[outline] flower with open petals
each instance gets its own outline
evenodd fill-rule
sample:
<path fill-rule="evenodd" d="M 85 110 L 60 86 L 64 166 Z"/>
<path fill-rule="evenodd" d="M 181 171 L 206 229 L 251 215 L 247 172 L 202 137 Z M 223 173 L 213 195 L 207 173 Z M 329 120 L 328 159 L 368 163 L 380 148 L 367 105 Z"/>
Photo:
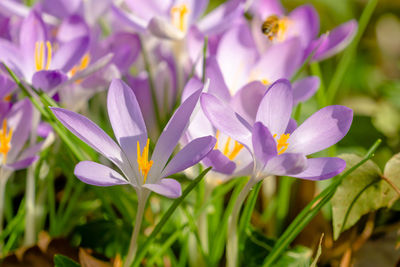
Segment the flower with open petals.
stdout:
<path fill-rule="evenodd" d="M 330 147 L 342 139 L 349 130 L 352 120 L 353 114 L 352 110 L 346 107 L 337 105 L 325 107 L 312 115 L 296 129 L 294 121 L 290 117 L 293 105 L 293 91 L 289 81 L 282 79 L 272 84 L 261 100 L 256 116 L 255 124 L 250 124 L 227 104 L 211 94 L 204 93 L 201 97 L 201 105 L 206 115 L 216 128 L 245 146 L 250 151 L 254 158 L 255 166 L 253 173 L 256 177 L 255 182 L 270 175 L 289 176 L 312 180 L 319 180 L 331 178 L 341 172 L 345 168 L 345 163 L 342 159 L 333 157 L 306 158 L 306 156 Z"/>
<path fill-rule="evenodd" d="M 114 79 L 109 88 L 107 103 L 109 117 L 118 144 L 94 123 L 82 115 L 60 108 L 52 108 L 53 113 L 67 128 L 79 138 L 114 163 L 121 172 L 116 171 L 104 165 L 90 161 L 82 161 L 76 165 L 74 173 L 81 180 L 86 183 L 99 186 L 107 186 L 125 184 L 131 184 L 139 194 L 144 190 L 150 190 L 170 198 L 175 198 L 181 196 L 181 188 L 179 183 L 175 180 L 167 177 L 172 174 L 179 172 L 197 163 L 212 150 L 215 144 L 215 137 L 209 136 L 195 139 L 180 150 L 172 159 L 168 161 L 173 151 L 187 127 L 190 117 L 202 91 L 201 87 L 186 99 L 176 111 L 160 136 L 150 157 L 149 141 L 146 128 L 139 105 L 133 92 L 122 80 Z"/>

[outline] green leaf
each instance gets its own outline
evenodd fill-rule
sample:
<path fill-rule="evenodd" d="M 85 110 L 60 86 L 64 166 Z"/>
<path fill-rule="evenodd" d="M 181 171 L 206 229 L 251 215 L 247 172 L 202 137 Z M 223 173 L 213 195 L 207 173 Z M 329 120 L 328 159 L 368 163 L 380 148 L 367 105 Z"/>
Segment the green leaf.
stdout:
<path fill-rule="evenodd" d="M 356 224 L 362 216 L 378 209 L 392 205 L 398 197 L 398 195 L 389 183 L 382 179 L 382 174 L 378 166 L 373 161 L 368 160 L 365 164 L 356 170 L 343 180 L 336 191 L 331 201 L 332 205 L 334 239 L 338 238 L 340 233 Z M 386 165 L 385 170 L 384 177 L 398 186 L 400 185 L 399 165 L 400 161 L 399 155 L 395 155 Z M 350 168 L 360 161 L 361 157 L 351 154 L 346 154 L 341 156 L 347 163 L 346 169 Z"/>
<path fill-rule="evenodd" d="M 54 266 L 57 267 L 79 267 L 82 266 L 73 260 L 63 255 L 57 254 L 54 257 Z"/>
<path fill-rule="evenodd" d="M 272 239 L 268 238 L 258 231 L 253 230 L 247 232 L 246 240 L 244 241 L 243 266 L 253 267 L 257 266 L 261 266 L 266 256 L 267 256 L 276 242 Z M 301 246 L 297 246 L 293 248 L 285 251 L 282 255 L 274 264 L 274 266 L 279 267 L 307 267 L 310 265 L 312 253 L 312 250 L 306 247 Z"/>
<path fill-rule="evenodd" d="M 321 236 L 318 248 L 314 259 L 310 266 L 311 267 L 317 267 L 317 263 L 320 256 L 321 256 L 322 250 L 322 243 L 324 235 L 324 232 Z"/>

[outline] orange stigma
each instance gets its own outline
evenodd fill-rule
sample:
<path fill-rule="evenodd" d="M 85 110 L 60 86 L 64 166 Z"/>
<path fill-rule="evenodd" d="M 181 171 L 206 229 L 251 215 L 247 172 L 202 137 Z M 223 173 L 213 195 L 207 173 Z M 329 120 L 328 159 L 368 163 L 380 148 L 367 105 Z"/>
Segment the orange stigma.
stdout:
<path fill-rule="evenodd" d="M 151 159 L 150 161 L 148 160 L 149 152 L 149 139 L 147 139 L 147 141 L 146 145 L 143 149 L 142 154 L 141 151 L 139 141 L 137 141 L 137 160 L 139 172 L 143 175 L 143 183 L 145 183 L 147 178 L 148 173 L 153 163 L 153 162 Z"/>
<path fill-rule="evenodd" d="M 7 157 L 8 153 L 11 148 L 11 147 L 10 143 L 12 138 L 13 130 L 11 127 L 7 135 L 7 120 L 5 119 L 4 118 L 2 128 L 0 131 L 0 152 L 3 156 L 2 160 L 4 165 L 5 163 L 6 165 Z"/>
<path fill-rule="evenodd" d="M 285 152 L 287 149 L 289 145 L 290 144 L 286 141 L 289 139 L 290 135 L 291 134 L 282 134 L 277 140 L 277 147 L 278 155 L 279 155 Z M 273 137 L 276 138 L 277 136 L 277 134 L 274 134 Z"/>

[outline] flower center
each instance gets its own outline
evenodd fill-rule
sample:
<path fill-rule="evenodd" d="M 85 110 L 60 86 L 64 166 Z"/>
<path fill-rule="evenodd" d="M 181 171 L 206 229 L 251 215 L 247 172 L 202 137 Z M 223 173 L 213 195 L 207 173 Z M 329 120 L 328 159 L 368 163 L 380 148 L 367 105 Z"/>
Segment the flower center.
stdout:
<path fill-rule="evenodd" d="M 86 69 L 90 63 L 91 59 L 90 54 L 86 53 L 84 56 L 81 60 L 79 64 L 75 65 L 68 73 L 70 77 L 74 76 L 78 71 L 81 71 Z M 81 81 L 82 80 L 77 80 L 76 83 L 80 83 Z"/>
<path fill-rule="evenodd" d="M 2 128 L 0 131 L 0 152 L 3 156 L 2 160 L 4 165 L 5 164 L 6 164 L 7 159 L 7 155 L 11 147 L 10 143 L 12 138 L 13 130 L 11 127 L 7 135 L 7 121 L 8 120 L 4 119 Z"/>
<path fill-rule="evenodd" d="M 36 71 L 47 70 L 49 69 L 52 57 L 52 46 L 50 42 L 48 41 L 46 42 L 47 52 L 47 56 L 45 61 L 45 43 L 42 41 L 35 43 L 35 50 L 34 57 L 35 61 Z"/>
<path fill-rule="evenodd" d="M 232 139 L 230 138 L 232 137 L 228 137 L 225 143 L 224 147 L 222 151 L 225 156 L 230 160 L 234 160 L 239 153 L 243 148 L 244 146 L 236 141 L 234 141 L 233 147 L 232 149 L 230 144 Z M 216 133 L 216 137 L 217 141 L 215 145 L 214 149 L 218 149 L 218 145 L 220 142 L 219 137 L 220 133 L 218 130 Z"/>
<path fill-rule="evenodd" d="M 291 134 L 282 134 L 277 140 L 277 147 L 278 155 L 279 155 L 285 152 L 287 149 L 289 145 L 290 144 L 286 141 L 289 139 L 290 135 Z M 277 134 L 274 134 L 273 137 L 276 138 L 277 136 Z"/>
<path fill-rule="evenodd" d="M 279 41 L 284 41 L 285 39 L 285 34 L 288 28 L 290 20 L 286 17 L 281 18 L 281 20 L 278 16 L 274 15 L 271 15 L 264 21 L 261 27 L 261 29 L 262 33 L 268 37 L 270 41 L 272 41 L 276 39 Z"/>
<path fill-rule="evenodd" d="M 143 149 L 142 153 L 141 153 L 139 141 L 137 141 L 137 160 L 139 172 L 143 175 L 143 183 L 145 183 L 147 178 L 148 173 L 153 163 L 153 162 L 151 159 L 150 161 L 148 160 L 149 150 L 149 139 L 147 139 L 147 141 L 146 145 Z"/>
<path fill-rule="evenodd" d="M 262 84 L 266 86 L 270 84 L 269 80 L 267 79 L 262 79 L 260 80 Z"/>
<path fill-rule="evenodd" d="M 171 8 L 171 14 L 172 24 L 178 29 L 183 32 L 185 32 L 186 31 L 187 17 L 190 11 L 185 3 L 180 5 L 177 5 Z"/>

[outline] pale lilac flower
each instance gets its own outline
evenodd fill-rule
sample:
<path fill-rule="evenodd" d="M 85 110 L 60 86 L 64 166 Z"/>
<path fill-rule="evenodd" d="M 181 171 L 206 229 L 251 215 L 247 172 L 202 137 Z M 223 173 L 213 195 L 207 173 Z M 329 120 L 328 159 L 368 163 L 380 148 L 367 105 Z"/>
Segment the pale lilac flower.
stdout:
<path fill-rule="evenodd" d="M 207 117 L 219 130 L 245 146 L 250 151 L 254 158 L 255 166 L 253 173 L 256 181 L 270 175 L 289 176 L 312 180 L 319 180 L 331 178 L 341 172 L 345 168 L 345 163 L 342 159 L 325 157 L 319 158 L 306 158 L 306 156 L 330 147 L 342 139 L 349 130 L 352 121 L 353 111 L 345 106 L 328 106 L 318 111 L 311 116 L 296 129 L 291 124 L 290 116 L 293 105 L 293 92 L 290 83 L 286 80 L 277 80 L 269 89 L 262 99 L 257 112 L 255 123 L 250 124 L 227 104 L 211 94 L 204 93 L 201 97 L 201 105 Z"/>
<path fill-rule="evenodd" d="M 269 1 L 258 0 L 254 2 L 250 9 L 254 16 L 251 23 L 253 36 L 259 51 L 266 51 L 272 44 L 282 42 L 293 37 L 298 37 L 301 42 L 301 47 L 304 60 L 312 53 L 314 53 L 312 60 L 321 60 L 331 56 L 341 51 L 350 43 L 357 31 L 357 23 L 354 19 L 346 22 L 329 32 L 318 37 L 319 29 L 319 20 L 318 15 L 314 8 L 310 5 L 303 5 L 286 14 L 279 2 L 275 0 Z M 273 28 L 274 24 L 277 27 Z"/>
<path fill-rule="evenodd" d="M 205 16 L 201 18 L 208 5 L 208 0 L 172 0 L 158 1 L 154 0 L 144 1 L 124 0 L 125 4 L 129 8 L 130 12 L 126 12 L 123 7 L 114 6 L 113 10 L 117 17 L 140 33 L 148 31 L 154 35 L 161 38 L 175 40 L 179 40 L 184 38 L 188 30 L 193 26 L 197 27 L 201 32 L 207 35 L 215 34 L 221 32 L 229 27 L 234 19 L 243 13 L 243 0 L 230 0 L 220 6 Z"/>
<path fill-rule="evenodd" d="M 0 39 L 0 60 L 4 61 L 17 75 L 30 84 L 37 88 L 47 91 L 61 84 L 67 80 L 67 73 L 76 65 L 86 52 L 89 44 L 89 39 L 87 36 L 76 38 L 64 43 L 57 48 L 52 44 L 48 34 L 46 26 L 39 13 L 35 11 L 31 11 L 28 16 L 24 19 L 20 28 L 19 37 L 19 46 L 7 40 Z"/>
<path fill-rule="evenodd" d="M 212 136 L 195 139 L 183 148 L 168 162 L 171 155 L 179 140 L 186 129 L 191 115 L 201 93 L 201 88 L 186 99 L 176 111 L 160 136 L 149 160 L 149 141 L 146 128 L 139 105 L 133 92 L 122 80 L 114 80 L 110 86 L 107 103 L 109 117 L 118 145 L 111 138 L 94 123 L 82 115 L 60 108 L 52 108 L 53 113 L 68 129 L 78 137 L 115 164 L 120 169 L 120 173 L 104 165 L 90 161 L 83 161 L 77 164 L 74 172 L 77 177 L 86 183 L 99 186 L 107 186 L 125 184 L 131 184 L 140 195 L 147 189 L 171 198 L 179 197 L 181 193 L 180 184 L 175 180 L 167 177 L 172 174 L 179 172 L 195 164 L 208 154 L 216 142 Z"/>

